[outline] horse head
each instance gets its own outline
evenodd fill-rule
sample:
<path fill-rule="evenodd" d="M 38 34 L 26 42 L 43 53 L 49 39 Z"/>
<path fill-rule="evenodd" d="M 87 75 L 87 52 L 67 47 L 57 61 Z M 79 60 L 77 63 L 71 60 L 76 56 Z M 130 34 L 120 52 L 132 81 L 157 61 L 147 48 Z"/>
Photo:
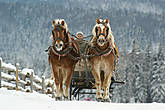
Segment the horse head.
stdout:
<path fill-rule="evenodd" d="M 95 42 L 98 46 L 102 47 L 106 45 L 109 45 L 109 42 L 110 44 L 111 42 L 110 46 L 111 44 L 113 46 L 114 39 L 112 34 L 111 29 L 109 22 L 110 22 L 109 19 L 102 20 L 102 19 L 97 18 L 96 23 L 96 25 L 94 27 L 92 33 L 93 31 L 93 35 L 94 37 L 92 41 L 93 42 Z M 112 41 L 110 42 L 108 41 Z"/>
<path fill-rule="evenodd" d="M 65 47 L 65 43 L 68 42 L 68 38 L 67 34 L 68 30 L 66 22 L 62 19 L 55 19 L 57 20 L 53 20 L 52 23 L 53 28 L 52 32 L 53 38 L 53 46 L 56 51 L 62 51 Z"/>

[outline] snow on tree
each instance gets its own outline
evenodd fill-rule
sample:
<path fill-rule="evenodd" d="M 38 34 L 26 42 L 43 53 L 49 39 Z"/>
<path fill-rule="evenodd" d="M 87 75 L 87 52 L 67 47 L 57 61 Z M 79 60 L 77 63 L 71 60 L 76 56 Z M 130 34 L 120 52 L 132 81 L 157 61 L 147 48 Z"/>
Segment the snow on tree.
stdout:
<path fill-rule="evenodd" d="M 150 92 L 151 86 L 150 82 L 151 76 L 150 72 L 151 74 L 151 70 L 152 66 L 151 68 L 152 64 L 151 66 L 152 58 L 152 52 L 151 47 L 152 45 L 151 44 L 147 44 L 147 45 L 144 52 L 144 60 L 142 64 L 143 73 L 144 77 L 143 75 L 144 79 L 144 80 L 143 84 L 146 86 L 144 86 L 146 90 L 146 98 L 145 103 L 151 103 L 152 102 L 151 99 L 151 93 Z"/>
<path fill-rule="evenodd" d="M 165 102 L 165 62 L 164 58 L 163 51 L 161 44 L 160 43 L 158 53 L 155 54 L 153 59 L 152 68 L 153 66 L 151 73 L 152 75 L 151 86 L 152 84 L 151 91 L 152 102 L 157 102 L 162 103 L 160 102 Z"/>

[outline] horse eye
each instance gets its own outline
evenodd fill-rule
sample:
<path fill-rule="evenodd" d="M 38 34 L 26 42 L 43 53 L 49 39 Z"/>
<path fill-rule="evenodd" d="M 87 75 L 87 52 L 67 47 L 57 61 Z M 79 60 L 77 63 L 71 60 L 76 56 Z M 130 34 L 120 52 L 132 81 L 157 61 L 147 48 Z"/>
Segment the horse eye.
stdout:
<path fill-rule="evenodd" d="M 60 48 L 62 45 L 63 44 L 60 44 Z"/>

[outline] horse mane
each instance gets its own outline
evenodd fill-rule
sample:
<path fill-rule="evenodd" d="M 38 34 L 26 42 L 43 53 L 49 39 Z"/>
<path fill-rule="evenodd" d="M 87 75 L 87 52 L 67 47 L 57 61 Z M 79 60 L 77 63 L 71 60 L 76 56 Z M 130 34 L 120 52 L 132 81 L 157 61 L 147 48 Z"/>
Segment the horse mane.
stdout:
<path fill-rule="evenodd" d="M 102 26 L 104 22 L 106 25 L 109 29 L 107 38 L 112 41 L 113 48 L 114 46 L 115 48 L 114 42 L 114 38 L 113 34 L 111 30 L 110 24 L 109 23 L 105 23 L 105 20 L 99 19 L 100 21 L 100 23 L 96 23 L 92 31 L 93 36 L 91 40 L 89 41 L 92 43 L 94 43 L 96 39 L 96 35 L 95 28 L 98 27 Z"/>

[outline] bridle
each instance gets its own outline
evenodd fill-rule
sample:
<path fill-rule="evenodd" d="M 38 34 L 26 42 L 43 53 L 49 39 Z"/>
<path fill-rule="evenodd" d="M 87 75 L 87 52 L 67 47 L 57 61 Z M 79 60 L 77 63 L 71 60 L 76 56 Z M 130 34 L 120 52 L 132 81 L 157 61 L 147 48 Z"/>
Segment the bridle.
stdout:
<path fill-rule="evenodd" d="M 97 35 L 98 31 L 98 28 L 97 30 L 98 27 L 95 27 L 96 36 L 97 38 L 102 35 L 105 36 L 105 40 L 108 36 L 109 32 L 109 27 L 103 22 L 98 23 L 101 24 L 107 28 L 106 32 L 107 34 L 106 35 L 103 33 L 99 33 L 101 34 Z"/>
<path fill-rule="evenodd" d="M 66 38 L 67 41 L 68 36 L 67 38 L 67 34 L 65 28 L 63 28 L 64 27 L 60 24 L 56 24 L 58 25 L 55 25 L 56 31 L 60 33 L 61 30 L 63 29 L 64 31 L 64 38 Z M 64 39 L 63 40 L 61 36 L 56 36 L 58 37 L 54 38 L 54 33 L 52 29 L 53 40 L 56 42 L 58 40 L 60 40 L 64 42 Z M 55 29 L 54 28 L 54 30 L 55 30 Z"/>
<path fill-rule="evenodd" d="M 91 47 L 91 51 L 93 52 L 92 56 L 106 56 L 110 54 L 113 50 L 112 46 L 110 46 L 110 44 L 108 40 L 107 40 L 109 32 L 108 34 L 109 30 L 109 28 L 107 27 L 105 23 L 101 22 L 100 24 L 102 24 L 107 28 L 106 33 L 106 35 L 103 33 L 96 34 L 98 33 L 98 27 L 95 28 L 96 35 L 96 39 L 93 43 L 95 44 Z M 101 35 L 105 37 L 106 40 L 104 45 L 107 45 L 107 48 L 103 50 L 99 49 L 98 45 L 97 44 L 97 38 L 98 40 L 99 36 L 101 36 Z"/>
<path fill-rule="evenodd" d="M 79 60 L 78 56 L 79 57 L 78 51 L 74 48 L 73 47 L 71 44 L 73 43 L 71 39 L 68 34 L 70 33 L 68 32 L 66 32 L 65 28 L 63 28 L 61 24 L 57 24 L 56 26 L 55 24 L 55 29 L 57 30 L 54 30 L 60 33 L 61 30 L 64 29 L 64 38 L 63 40 L 61 36 L 56 36 L 58 37 L 54 38 L 54 32 L 52 31 L 53 38 L 54 42 L 52 44 L 48 49 L 51 49 L 55 55 L 59 56 L 59 58 L 62 56 L 67 56 L 67 55 L 73 59 L 74 60 Z M 59 40 L 63 42 L 64 43 L 64 47 L 65 47 L 63 50 L 59 51 L 57 51 L 56 47 L 53 45 L 55 44 L 57 40 Z M 74 56 L 69 52 L 73 51 L 75 54 L 75 56 Z M 63 41 L 66 40 L 66 42 Z"/>

